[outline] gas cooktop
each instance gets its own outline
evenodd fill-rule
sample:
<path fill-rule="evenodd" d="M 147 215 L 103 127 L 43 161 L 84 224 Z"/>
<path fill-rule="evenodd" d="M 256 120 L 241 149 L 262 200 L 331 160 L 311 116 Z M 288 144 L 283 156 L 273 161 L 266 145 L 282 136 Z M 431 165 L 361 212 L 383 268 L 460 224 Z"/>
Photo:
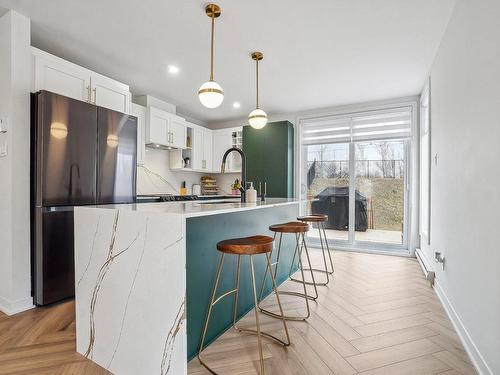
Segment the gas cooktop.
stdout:
<path fill-rule="evenodd" d="M 159 194 L 155 195 L 141 195 L 137 196 L 137 202 L 143 203 L 152 202 L 164 202 L 185 201 L 192 201 L 197 200 L 199 199 L 197 195 L 180 195 L 162 194 Z"/>

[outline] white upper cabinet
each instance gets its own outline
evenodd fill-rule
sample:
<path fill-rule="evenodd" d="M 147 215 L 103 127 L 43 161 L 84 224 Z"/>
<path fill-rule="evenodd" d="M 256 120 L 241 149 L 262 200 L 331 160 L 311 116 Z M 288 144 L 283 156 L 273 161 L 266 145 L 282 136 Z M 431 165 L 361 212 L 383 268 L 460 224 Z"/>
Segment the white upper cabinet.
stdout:
<path fill-rule="evenodd" d="M 176 148 L 186 148 L 186 137 L 187 127 L 185 119 L 175 115 L 171 115 L 169 130 L 170 134 L 170 141 L 169 146 Z"/>
<path fill-rule="evenodd" d="M 128 86 L 109 78 L 96 73 L 92 73 L 91 80 L 91 86 L 92 102 L 96 105 L 125 113 L 130 113 L 131 95 Z"/>
<path fill-rule="evenodd" d="M 212 163 L 213 155 L 212 157 L 213 141 L 212 130 L 208 129 L 203 129 L 203 156 L 204 158 L 202 164 L 202 169 L 209 171 L 212 171 Z"/>
<path fill-rule="evenodd" d="M 193 162 L 192 160 L 193 169 L 197 171 L 203 171 L 212 172 L 212 130 L 199 126 L 194 126 L 193 129 Z"/>
<path fill-rule="evenodd" d="M 193 149 L 192 153 L 193 157 L 192 164 L 192 168 L 195 170 L 202 170 L 203 158 L 203 152 L 204 154 L 203 145 L 203 137 L 202 128 L 198 126 L 193 126 L 193 136 L 192 145 Z"/>
<path fill-rule="evenodd" d="M 214 130 L 213 133 L 213 172 L 220 172 L 220 167 L 224 153 L 229 149 L 233 147 L 242 148 L 242 127 L 233 128 Z M 228 157 L 226 161 L 225 172 L 241 172 L 241 157 L 237 152 L 232 152 Z"/>
<path fill-rule="evenodd" d="M 170 115 L 166 112 L 158 109 L 154 107 L 149 107 L 147 111 L 146 130 L 146 138 L 145 143 L 166 146 L 169 142 L 169 125 Z"/>
<path fill-rule="evenodd" d="M 137 164 L 142 166 L 145 162 L 145 141 L 146 119 L 146 108 L 138 104 L 132 103 L 131 106 L 131 114 L 138 118 L 137 125 Z"/>
<path fill-rule="evenodd" d="M 37 49 L 33 49 L 34 55 L 34 69 L 33 92 L 45 90 L 60 94 L 75 99 L 85 101 L 90 101 L 90 75 L 88 70 L 79 66 L 45 53 Z"/>
<path fill-rule="evenodd" d="M 186 122 L 183 118 L 162 110 L 155 107 L 150 107 L 147 109 L 146 128 L 146 136 L 145 143 L 148 145 L 159 146 L 173 148 L 186 148 Z"/>
<path fill-rule="evenodd" d="M 124 113 L 130 113 L 131 95 L 129 90 L 129 86 L 107 77 L 40 50 L 36 48 L 32 47 L 32 51 L 34 59 L 33 81 L 32 90 L 34 92 L 45 90 L 114 110 Z"/>

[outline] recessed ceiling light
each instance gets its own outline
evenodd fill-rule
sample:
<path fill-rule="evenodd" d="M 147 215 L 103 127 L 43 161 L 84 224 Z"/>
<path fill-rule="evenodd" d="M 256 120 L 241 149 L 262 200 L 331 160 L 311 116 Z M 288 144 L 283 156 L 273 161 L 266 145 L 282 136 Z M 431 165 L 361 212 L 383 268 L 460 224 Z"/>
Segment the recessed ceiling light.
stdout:
<path fill-rule="evenodd" d="M 179 72 L 179 68 L 177 66 L 173 65 L 168 65 L 168 72 L 171 74 L 178 74 Z"/>
<path fill-rule="evenodd" d="M 240 108 L 241 106 L 242 105 L 238 102 L 234 102 L 233 104 L 233 108 Z"/>

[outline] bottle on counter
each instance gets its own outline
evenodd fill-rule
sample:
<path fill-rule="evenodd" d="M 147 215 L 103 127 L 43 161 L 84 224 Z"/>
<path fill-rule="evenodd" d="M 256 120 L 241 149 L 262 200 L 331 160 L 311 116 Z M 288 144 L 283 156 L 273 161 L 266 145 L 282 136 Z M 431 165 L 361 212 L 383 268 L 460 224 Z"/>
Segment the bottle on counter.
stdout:
<path fill-rule="evenodd" d="M 186 181 L 183 181 L 180 189 L 179 195 L 183 196 L 187 194 Z"/>
<path fill-rule="evenodd" d="M 254 188 L 253 186 L 253 182 L 248 182 L 249 186 L 247 190 L 246 191 L 246 199 L 248 203 L 256 203 L 257 201 L 257 192 Z"/>

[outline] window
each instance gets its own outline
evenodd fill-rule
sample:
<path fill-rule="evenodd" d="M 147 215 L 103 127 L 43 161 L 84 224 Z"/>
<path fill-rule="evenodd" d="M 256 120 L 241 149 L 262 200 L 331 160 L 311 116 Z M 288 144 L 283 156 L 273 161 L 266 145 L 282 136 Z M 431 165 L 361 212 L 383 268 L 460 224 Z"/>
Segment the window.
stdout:
<path fill-rule="evenodd" d="M 310 201 L 308 210 L 313 213 L 327 214 L 329 218 L 326 228 L 328 241 L 333 245 L 360 248 L 372 247 L 387 250 L 407 249 L 407 227 L 409 187 L 408 180 L 409 151 L 412 132 L 413 106 L 401 106 L 387 109 L 302 119 L 299 124 L 302 151 L 301 174 L 303 197 Z M 316 230 L 310 230 L 308 240 L 314 242 L 319 240 Z"/>
<path fill-rule="evenodd" d="M 427 244 L 430 244 L 430 189 L 430 163 L 431 159 L 430 136 L 430 85 L 428 81 L 422 93 L 420 101 L 420 231 L 421 241 Z"/>

